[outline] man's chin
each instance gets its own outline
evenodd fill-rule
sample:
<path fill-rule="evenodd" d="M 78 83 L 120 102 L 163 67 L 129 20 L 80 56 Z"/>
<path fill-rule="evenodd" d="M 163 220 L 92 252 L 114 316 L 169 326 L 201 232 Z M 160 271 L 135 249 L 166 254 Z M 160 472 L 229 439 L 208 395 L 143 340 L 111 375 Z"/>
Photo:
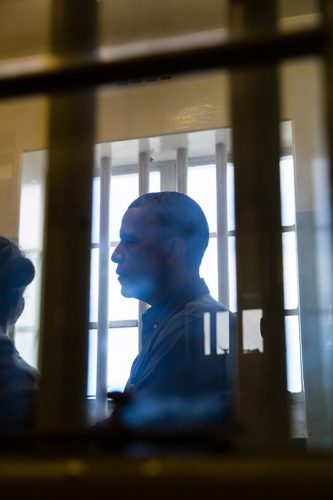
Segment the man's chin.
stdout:
<path fill-rule="evenodd" d="M 140 297 L 140 293 L 138 289 L 138 287 L 128 284 L 122 284 L 121 289 L 121 293 L 123 297 L 128 298 L 134 298 L 139 299 Z"/>
<path fill-rule="evenodd" d="M 131 288 L 131 287 L 126 286 L 122 286 L 121 289 L 121 293 L 123 297 L 128 298 L 135 298 L 134 292 Z"/>
<path fill-rule="evenodd" d="M 147 302 L 147 296 L 149 296 L 149 292 L 146 287 L 142 286 L 138 286 L 132 285 L 128 283 L 122 283 L 121 288 L 121 293 L 123 297 L 128 298 L 133 298 Z"/>

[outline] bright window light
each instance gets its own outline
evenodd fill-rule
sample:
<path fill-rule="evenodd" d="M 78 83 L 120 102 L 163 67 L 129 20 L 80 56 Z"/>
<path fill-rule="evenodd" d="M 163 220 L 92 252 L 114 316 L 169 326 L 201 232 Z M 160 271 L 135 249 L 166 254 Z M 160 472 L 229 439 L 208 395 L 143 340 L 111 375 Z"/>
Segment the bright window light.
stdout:
<path fill-rule="evenodd" d="M 124 388 L 129 376 L 130 371 L 134 358 L 138 355 L 139 349 L 138 332 L 138 328 L 114 328 L 109 330 L 108 341 L 108 390 L 113 391 L 122 391 Z"/>
<path fill-rule="evenodd" d="M 110 237 L 111 241 L 119 241 L 119 232 L 122 218 L 127 208 L 132 201 L 139 196 L 139 192 L 138 173 L 132 174 L 116 175 L 111 177 L 110 202 Z"/>
<path fill-rule="evenodd" d="M 284 299 L 285 309 L 294 309 L 298 308 L 298 284 L 297 261 L 296 236 L 295 231 L 291 232 L 286 232 L 282 234 L 283 265 L 284 289 Z"/>
<path fill-rule="evenodd" d="M 111 261 L 109 269 L 109 319 L 113 321 L 131 319 L 138 319 L 138 300 L 124 297 L 121 294 L 121 287 L 118 281 L 118 277 L 115 272 L 117 265 L 112 262 Z"/>
<path fill-rule="evenodd" d="M 97 330 L 90 330 L 88 340 L 88 365 L 87 388 L 87 397 L 96 397 L 97 368 Z"/>
<path fill-rule="evenodd" d="M 282 226 L 288 226 L 295 225 L 296 221 L 295 206 L 295 191 L 294 170 L 293 159 L 290 155 L 290 157 L 285 157 L 280 160 L 280 177 L 281 199 L 281 214 Z"/>
<path fill-rule="evenodd" d="M 227 164 L 227 222 L 228 230 L 231 231 L 235 230 L 236 226 L 235 221 L 235 198 L 234 175 L 234 164 Z"/>
<path fill-rule="evenodd" d="M 100 177 L 95 177 L 93 181 L 92 205 L 92 230 L 91 235 L 92 243 L 96 243 L 99 242 L 100 220 Z"/>
<path fill-rule="evenodd" d="M 20 215 L 20 220 L 19 241 L 22 248 L 29 249 L 36 249 L 41 247 L 42 231 L 40 216 L 39 215 L 42 210 L 42 188 L 41 184 L 26 184 L 22 186 L 21 194 Z"/>
<path fill-rule="evenodd" d="M 206 216 L 208 223 L 210 232 L 217 232 L 217 214 L 216 191 L 216 170 L 215 165 L 210 164 L 194 167 L 190 167 L 188 170 L 188 195 L 192 197 L 202 208 Z"/>
<path fill-rule="evenodd" d="M 299 317 L 295 315 L 296 316 L 288 316 L 285 318 L 286 340 L 287 364 L 287 381 L 288 391 L 295 393 L 302 391 L 302 374 L 301 351 L 300 338 Z"/>
<path fill-rule="evenodd" d="M 210 290 L 211 294 L 214 298 L 218 298 L 218 280 L 217 257 L 217 242 L 216 238 L 210 238 L 208 246 L 206 251 L 203 257 L 200 273 L 205 280 L 207 285 Z"/>
<path fill-rule="evenodd" d="M 99 279 L 99 249 L 94 247 L 91 251 L 90 286 L 90 308 L 89 312 L 90 322 L 97 322 L 98 318 L 98 305 L 99 289 L 98 285 Z"/>
<path fill-rule="evenodd" d="M 237 285 L 236 262 L 236 237 L 231 235 L 228 239 L 228 264 L 229 270 L 228 268 L 229 274 L 229 307 L 232 312 L 237 312 Z"/>

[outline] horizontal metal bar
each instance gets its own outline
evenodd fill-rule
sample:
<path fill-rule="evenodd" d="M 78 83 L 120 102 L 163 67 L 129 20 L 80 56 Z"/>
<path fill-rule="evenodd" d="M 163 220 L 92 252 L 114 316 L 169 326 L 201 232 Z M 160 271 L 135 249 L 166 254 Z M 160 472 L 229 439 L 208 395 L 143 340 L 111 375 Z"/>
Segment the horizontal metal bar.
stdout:
<path fill-rule="evenodd" d="M 221 68 L 225 69 L 247 65 L 268 63 L 291 57 L 318 55 L 322 53 L 326 37 L 324 28 L 320 27 L 290 34 L 261 36 L 225 42 L 220 30 L 179 37 L 171 37 L 101 49 L 83 56 L 62 58 L 51 55 L 37 56 L 18 60 L 0 61 L 0 99 L 4 98 L 66 90 L 116 83 L 132 83 L 165 75 L 186 73 Z"/>

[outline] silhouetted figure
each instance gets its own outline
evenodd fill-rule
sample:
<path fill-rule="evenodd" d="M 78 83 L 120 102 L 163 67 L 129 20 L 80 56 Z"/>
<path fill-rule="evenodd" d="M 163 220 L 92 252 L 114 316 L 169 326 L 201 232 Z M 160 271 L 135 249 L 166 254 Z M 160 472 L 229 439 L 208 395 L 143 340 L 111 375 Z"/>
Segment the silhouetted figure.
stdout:
<path fill-rule="evenodd" d="M 12 241 L 0 236 L 0 432 L 31 430 L 33 423 L 34 404 L 37 387 L 38 373 L 21 358 L 12 341 L 8 336 L 9 328 L 14 325 L 24 309 L 24 302 L 23 293 L 27 285 L 33 280 L 35 271 L 32 262 L 23 256 L 18 247 Z"/>
<path fill-rule="evenodd" d="M 174 192 L 147 193 L 131 203 L 123 217 L 120 232 L 120 241 L 112 256 L 112 261 L 116 263 L 122 295 L 139 299 L 151 305 L 143 315 L 142 349 L 133 364 L 124 393 L 133 401 L 122 410 L 127 425 L 158 426 L 196 426 L 208 422 L 216 423 L 225 420 L 229 411 L 227 378 L 225 358 L 216 338 L 216 314 L 226 314 L 227 322 L 233 318 L 226 308 L 211 297 L 207 286 L 199 274 L 200 265 L 209 240 L 209 231 L 206 218 L 200 206 L 188 196 Z"/>

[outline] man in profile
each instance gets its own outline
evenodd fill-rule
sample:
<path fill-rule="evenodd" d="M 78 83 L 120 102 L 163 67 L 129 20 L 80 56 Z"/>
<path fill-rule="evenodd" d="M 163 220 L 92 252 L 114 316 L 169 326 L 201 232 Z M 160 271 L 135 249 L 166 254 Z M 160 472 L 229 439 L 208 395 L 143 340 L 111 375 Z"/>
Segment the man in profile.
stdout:
<path fill-rule="evenodd" d="M 169 421 L 173 419 L 184 424 L 188 417 L 194 425 L 204 419 L 215 420 L 227 407 L 227 392 L 226 367 L 222 350 L 217 344 L 216 329 L 216 313 L 224 313 L 229 317 L 228 309 L 210 296 L 208 288 L 199 274 L 200 265 L 209 240 L 209 231 L 206 217 L 198 204 L 185 194 L 174 192 L 147 193 L 131 203 L 123 217 L 120 232 L 120 241 L 111 258 L 117 265 L 116 269 L 123 296 L 136 298 L 150 305 L 142 317 L 142 350 L 134 361 L 125 390 L 140 405 L 137 414 L 142 415 L 140 402 L 144 402 L 145 414 L 156 415 Z M 163 408 L 167 411 L 163 417 Z"/>

